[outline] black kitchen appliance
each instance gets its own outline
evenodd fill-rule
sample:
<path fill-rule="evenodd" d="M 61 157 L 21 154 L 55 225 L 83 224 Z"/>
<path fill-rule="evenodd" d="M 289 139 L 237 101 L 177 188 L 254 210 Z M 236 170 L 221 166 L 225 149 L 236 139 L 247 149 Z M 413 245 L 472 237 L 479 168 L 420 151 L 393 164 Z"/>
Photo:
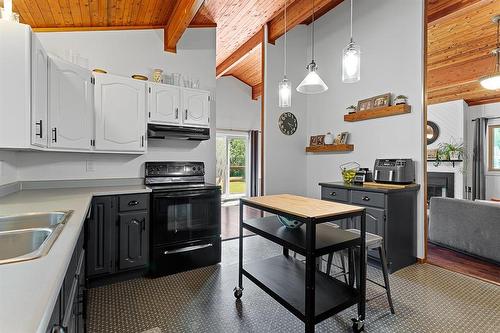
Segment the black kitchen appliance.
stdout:
<path fill-rule="evenodd" d="M 357 185 L 363 185 L 364 182 L 372 182 L 373 180 L 373 176 L 372 171 L 369 170 L 369 168 L 360 168 L 356 173 L 353 180 L 353 183 Z"/>
<path fill-rule="evenodd" d="M 205 183 L 204 178 L 205 171 L 203 162 L 147 162 L 145 168 L 145 184 L 152 189 L 150 217 L 150 276 L 155 277 L 171 274 L 196 268 L 215 264 L 221 261 L 221 190 L 219 186 Z"/>
<path fill-rule="evenodd" d="M 173 139 L 188 140 L 201 141 L 210 139 L 210 128 L 200 127 L 192 127 L 184 126 L 170 125 L 148 124 L 148 138 L 153 139 Z"/>
<path fill-rule="evenodd" d="M 376 159 L 374 167 L 374 182 L 386 183 L 409 184 L 415 182 L 415 167 L 414 163 L 412 159 Z"/>

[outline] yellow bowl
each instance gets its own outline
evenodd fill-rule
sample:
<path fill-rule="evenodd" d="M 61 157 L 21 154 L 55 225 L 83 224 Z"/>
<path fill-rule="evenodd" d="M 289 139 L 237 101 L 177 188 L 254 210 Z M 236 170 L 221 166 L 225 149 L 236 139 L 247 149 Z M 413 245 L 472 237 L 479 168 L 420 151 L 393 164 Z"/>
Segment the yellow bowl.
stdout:
<path fill-rule="evenodd" d="M 136 75 L 132 75 L 133 80 L 134 79 L 146 81 L 148 80 L 148 77 L 147 77 L 143 75 L 142 75 L 134 74 Z"/>

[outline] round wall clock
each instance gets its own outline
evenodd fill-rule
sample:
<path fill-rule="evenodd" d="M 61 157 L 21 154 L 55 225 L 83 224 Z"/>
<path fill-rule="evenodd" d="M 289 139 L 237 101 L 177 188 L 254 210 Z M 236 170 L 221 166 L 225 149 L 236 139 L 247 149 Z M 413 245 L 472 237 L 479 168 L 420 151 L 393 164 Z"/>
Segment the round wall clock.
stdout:
<path fill-rule="evenodd" d="M 285 112 L 281 114 L 279 118 L 278 125 L 282 133 L 286 135 L 291 135 L 295 133 L 297 129 L 298 123 L 297 118 L 290 112 Z"/>

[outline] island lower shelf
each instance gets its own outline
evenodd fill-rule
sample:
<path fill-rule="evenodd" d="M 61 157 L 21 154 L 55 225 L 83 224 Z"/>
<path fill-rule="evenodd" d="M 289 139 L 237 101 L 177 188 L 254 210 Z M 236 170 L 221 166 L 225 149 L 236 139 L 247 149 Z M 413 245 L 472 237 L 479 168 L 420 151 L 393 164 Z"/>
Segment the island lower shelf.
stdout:
<path fill-rule="evenodd" d="M 262 289 L 273 296 L 278 302 L 287 308 L 303 322 L 305 318 L 305 264 L 298 260 L 280 255 L 278 256 L 255 262 L 244 265 L 243 274 Z M 342 282 L 319 271 L 316 271 L 315 278 L 315 322 L 317 323 L 357 303 L 359 295 L 357 290 Z"/>
<path fill-rule="evenodd" d="M 283 226 L 279 221 L 276 215 L 260 218 L 245 220 L 243 223 L 243 227 L 248 230 L 302 255 L 306 256 L 306 224 L 296 229 L 289 229 Z M 359 235 L 354 234 L 325 224 L 316 224 L 316 256 L 320 256 L 359 245 L 361 241 Z"/>

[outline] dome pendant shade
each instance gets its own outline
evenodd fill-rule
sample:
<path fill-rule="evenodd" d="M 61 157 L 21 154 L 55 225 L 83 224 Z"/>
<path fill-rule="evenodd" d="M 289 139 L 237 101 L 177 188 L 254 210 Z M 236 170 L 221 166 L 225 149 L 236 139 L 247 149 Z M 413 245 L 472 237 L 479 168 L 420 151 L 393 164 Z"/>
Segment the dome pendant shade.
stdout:
<path fill-rule="evenodd" d="M 343 49 L 342 70 L 342 81 L 345 83 L 354 83 L 360 81 L 360 68 L 361 54 L 360 47 L 352 41 Z"/>
<path fill-rule="evenodd" d="M 489 90 L 500 90 L 500 72 L 495 74 L 494 74 L 480 78 L 479 80 L 482 87 Z"/>
<path fill-rule="evenodd" d="M 317 94 L 322 93 L 328 90 L 328 86 L 325 83 L 317 73 L 317 67 L 314 61 L 309 64 L 307 68 L 309 72 L 297 88 L 297 91 L 304 94 Z"/>
<path fill-rule="evenodd" d="M 291 93 L 292 95 L 291 86 L 291 82 L 285 77 L 279 84 L 279 91 L 278 89 L 279 97 L 279 107 L 284 108 L 291 107 Z"/>

